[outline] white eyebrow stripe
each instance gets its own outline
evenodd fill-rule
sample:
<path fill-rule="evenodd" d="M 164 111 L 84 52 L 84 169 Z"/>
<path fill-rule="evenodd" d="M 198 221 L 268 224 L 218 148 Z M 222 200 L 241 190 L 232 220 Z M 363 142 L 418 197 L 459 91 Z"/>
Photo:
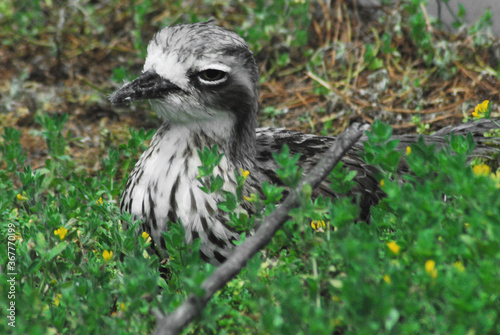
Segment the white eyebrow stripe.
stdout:
<path fill-rule="evenodd" d="M 222 71 L 227 73 L 231 71 L 231 68 L 228 66 L 224 64 L 216 63 L 212 64 L 209 64 L 201 66 L 199 71 L 212 70 L 217 70 Z"/>

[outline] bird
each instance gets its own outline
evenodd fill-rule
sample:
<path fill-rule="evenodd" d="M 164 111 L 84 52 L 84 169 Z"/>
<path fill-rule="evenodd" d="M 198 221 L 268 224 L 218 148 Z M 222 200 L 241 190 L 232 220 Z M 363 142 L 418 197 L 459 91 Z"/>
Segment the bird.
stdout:
<path fill-rule="evenodd" d="M 143 222 L 138 231 L 142 229 L 151 235 L 154 246 L 162 257 L 168 257 L 162 233 L 168 232 L 170 224 L 182 224 L 185 232 L 185 243 L 189 244 L 200 238 L 200 255 L 203 260 L 216 265 L 222 263 L 230 256 L 241 233 L 230 226 L 228 214 L 217 207 L 223 199 L 221 192 L 205 193 L 201 188 L 198 167 L 202 164 L 198 152 L 204 148 L 216 146 L 223 157 L 213 172 L 224 180 L 223 190 L 235 193 L 237 186 L 235 170 L 249 171 L 244 190 L 245 195 L 260 193 L 262 182 L 281 184 L 276 172 L 277 166 L 272 154 L 280 152 L 285 144 L 289 147 L 291 155 L 300 154 L 298 163 L 306 174 L 336 138 L 302 133 L 281 128 L 259 128 L 257 124 L 259 72 L 254 56 L 247 42 L 236 33 L 210 21 L 166 26 L 155 34 L 149 44 L 142 74 L 134 80 L 125 84 L 109 97 L 113 105 L 127 104 L 140 100 L 149 100 L 153 109 L 162 120 L 146 151 L 141 155 L 128 179 L 120 201 L 120 210 L 131 214 L 132 218 Z M 376 176 L 379 171 L 362 160 L 358 153 L 363 147 L 364 136 L 342 160 L 346 167 L 357 172 L 351 195 L 358 195 L 362 215 L 368 218 L 370 207 L 378 203 L 384 196 Z M 427 136 L 426 141 L 443 147 L 446 143 L 444 135 L 450 133 L 464 134 L 470 131 L 480 133 L 493 127 L 483 121 L 482 126 L 472 125 L 448 129 L 435 136 Z M 314 192 L 312 196 L 338 197 L 325 180 Z M 402 135 L 397 149 L 402 150 L 409 144 L 417 141 L 418 135 Z M 240 207 L 251 214 L 255 208 L 244 202 Z M 476 150 L 478 155 L 484 154 Z"/>

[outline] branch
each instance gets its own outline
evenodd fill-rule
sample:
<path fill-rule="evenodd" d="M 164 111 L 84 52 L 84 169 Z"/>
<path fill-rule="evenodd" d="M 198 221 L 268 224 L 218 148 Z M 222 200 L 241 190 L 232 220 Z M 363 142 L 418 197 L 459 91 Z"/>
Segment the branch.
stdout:
<path fill-rule="evenodd" d="M 324 156 L 308 174 L 302 178 L 294 192 L 290 192 L 282 204 L 275 209 L 269 216 L 265 218 L 257 232 L 236 248 L 231 257 L 216 269 L 211 276 L 203 282 L 202 287 L 206 293 L 202 296 L 190 295 L 187 300 L 172 313 L 163 317 L 157 323 L 156 335 L 164 335 L 177 334 L 200 313 L 215 293 L 233 279 L 246 264 L 249 259 L 270 242 L 275 233 L 280 229 L 287 220 L 289 211 L 299 205 L 299 199 L 297 195 L 301 193 L 302 187 L 306 184 L 310 184 L 313 189 L 318 186 L 347 152 L 369 127 L 354 124 L 340 135 L 329 149 L 325 152 Z"/>

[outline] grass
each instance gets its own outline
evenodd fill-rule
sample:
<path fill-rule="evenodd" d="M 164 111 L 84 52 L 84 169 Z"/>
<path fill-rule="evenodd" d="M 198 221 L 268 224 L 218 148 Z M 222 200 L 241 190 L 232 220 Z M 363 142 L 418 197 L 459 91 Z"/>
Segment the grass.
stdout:
<path fill-rule="evenodd" d="M 213 16 L 248 39 L 256 53 L 263 76 L 261 103 L 265 112 L 260 120 L 327 135 L 339 132 L 351 121 L 383 119 L 397 132 L 411 130 L 425 133 L 454 120 L 469 118 L 476 104 L 489 98 L 491 115 L 498 115 L 499 68 L 489 55 L 495 42 L 485 32 L 488 22 L 487 15 L 463 36 L 440 32 L 415 0 L 400 7 L 384 7 L 380 14 L 385 20 L 369 20 L 359 8 L 349 8 L 345 2 L 335 2 L 331 10 L 322 5 L 296 2 L 175 2 L 167 8 L 158 1 L 136 1 L 129 7 L 116 0 L 100 2 L 5 2 L 0 33 L 6 68 L 2 80 L 1 117 L 0 232 L 7 244 L 0 251 L 3 266 L 0 275 L 1 333 L 32 334 L 151 333 L 157 315 L 174 310 L 214 269 L 199 259 L 196 246 L 184 246 L 182 229 L 175 225 L 166 237 L 171 257 L 168 282 L 159 277 L 159 260 L 148 248 L 148 236 L 136 236 L 130 217 L 119 213 L 117 203 L 128 173 L 150 139 L 158 122 L 145 104 L 118 114 L 107 104 L 107 94 L 140 71 L 146 41 L 164 24 L 196 21 Z M 449 138 L 450 146 L 440 152 L 419 142 L 404 154 L 395 153 L 388 137 L 393 131 L 389 126 L 376 122 L 366 148 L 366 160 L 383 168 L 386 173 L 380 176 L 387 198 L 372 210 L 371 224 L 353 223 L 360 210 L 348 199 L 307 199 L 261 255 L 250 261 L 246 269 L 218 294 L 185 333 L 342 334 L 420 334 L 424 333 L 495 334 L 500 332 L 498 295 L 500 247 L 498 178 L 465 163 L 471 144 L 466 138 Z M 280 178 L 293 185 L 300 173 L 286 152 L 276 158 L 281 165 Z M 282 193 L 274 186 L 266 185 L 264 199 L 256 199 L 265 214 L 274 208 Z M 403 186 L 394 181 L 394 168 L 403 154 L 413 174 Z M 332 173 L 337 190 L 346 193 L 351 186 L 352 175 L 338 166 Z M 228 194 L 225 209 L 231 211 L 242 196 Z M 204 153 L 207 176 L 216 155 L 208 150 Z M 15 302 L 15 329 L 9 323 L 11 302 Z M 236 225 L 252 224 L 235 214 Z M 120 221 L 127 222 L 133 229 L 123 230 Z M 127 130 L 129 125 L 149 130 Z M 217 180 L 206 187 L 218 187 Z"/>

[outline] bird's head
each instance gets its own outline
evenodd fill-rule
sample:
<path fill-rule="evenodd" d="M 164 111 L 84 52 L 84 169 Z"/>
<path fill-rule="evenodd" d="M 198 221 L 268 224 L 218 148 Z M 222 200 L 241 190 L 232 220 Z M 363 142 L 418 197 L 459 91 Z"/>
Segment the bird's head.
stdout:
<path fill-rule="evenodd" d="M 156 113 L 164 119 L 172 123 L 189 125 L 194 124 L 201 125 L 208 121 L 232 121 L 237 132 L 248 126 L 254 131 L 258 106 L 258 71 L 255 61 L 247 43 L 236 33 L 215 25 L 211 21 L 167 27 L 156 33 L 147 48 L 147 56 L 142 75 L 133 81 L 126 84 L 110 97 L 112 104 L 121 104 L 139 100 L 149 99 Z"/>

